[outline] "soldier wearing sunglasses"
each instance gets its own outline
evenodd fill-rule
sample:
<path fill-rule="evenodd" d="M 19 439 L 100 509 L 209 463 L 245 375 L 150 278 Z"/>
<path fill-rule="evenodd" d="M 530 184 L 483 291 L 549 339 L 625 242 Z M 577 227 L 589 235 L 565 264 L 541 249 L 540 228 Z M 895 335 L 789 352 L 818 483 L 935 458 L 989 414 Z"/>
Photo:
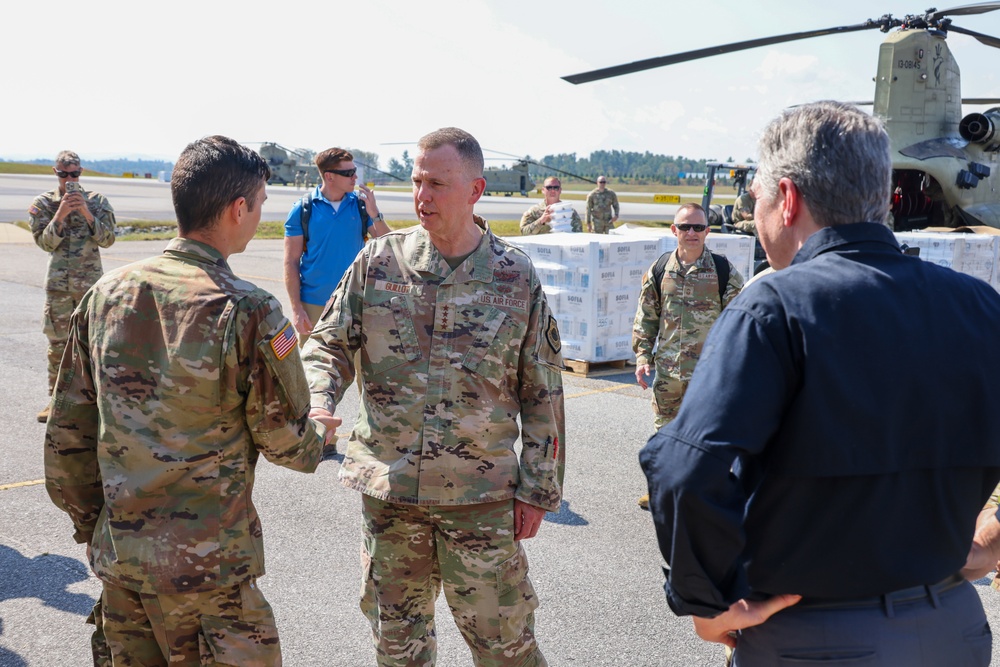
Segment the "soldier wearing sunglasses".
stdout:
<path fill-rule="evenodd" d="M 28 210 L 30 228 L 36 244 L 50 256 L 46 280 L 46 297 L 43 315 L 43 330 L 48 340 L 48 395 L 52 393 L 60 361 L 67 342 L 71 315 L 85 293 L 103 274 L 99 248 L 106 248 L 114 244 L 116 223 L 113 208 L 103 195 L 83 189 L 78 181 L 83 171 L 78 153 L 64 150 L 57 155 L 53 169 L 58 181 L 58 187 L 35 198 Z M 39 423 L 47 420 L 50 409 L 47 405 L 37 416 Z"/>
<path fill-rule="evenodd" d="M 724 307 L 742 290 L 743 278 L 727 258 L 711 253 L 705 245 L 709 232 L 704 208 L 697 204 L 684 204 L 677 212 L 671 229 L 678 240 L 677 249 L 660 258 L 644 276 L 633 331 L 633 349 L 637 356 L 635 378 L 643 390 L 649 387 L 648 377 L 655 367 L 655 378 L 652 382 L 652 401 L 657 429 L 672 420 L 677 413 L 709 330 Z M 642 509 L 648 509 L 649 496 L 645 495 L 637 501 Z M 720 274 L 729 273 L 724 285 L 720 285 Z"/>
<path fill-rule="evenodd" d="M 544 182 L 544 201 L 534 205 L 523 214 L 520 225 L 522 235 L 532 235 L 543 234 L 551 232 L 555 216 L 550 207 L 561 203 L 561 181 L 555 177 L 547 177 Z M 572 232 L 582 232 L 582 222 L 578 213 L 572 208 L 570 222 Z"/>

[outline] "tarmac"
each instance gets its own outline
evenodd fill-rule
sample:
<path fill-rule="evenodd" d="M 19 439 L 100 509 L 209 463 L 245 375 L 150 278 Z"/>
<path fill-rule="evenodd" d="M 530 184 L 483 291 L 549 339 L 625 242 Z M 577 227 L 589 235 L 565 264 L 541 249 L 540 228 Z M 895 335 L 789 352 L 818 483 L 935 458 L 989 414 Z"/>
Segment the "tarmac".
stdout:
<path fill-rule="evenodd" d="M 638 509 L 636 500 L 645 490 L 636 454 L 653 430 L 649 394 L 636 387 L 632 369 L 599 378 L 565 374 L 567 470 L 561 511 L 548 514 L 537 536 L 525 544 L 540 606 L 536 612 L 536 631 L 542 651 L 552 667 L 661 667 L 722 666 L 723 647 L 698 640 L 689 619 L 674 617 L 664 602 L 662 563 L 649 514 Z M 42 667 L 89 664 L 89 629 L 84 622 L 99 594 L 100 584 L 87 567 L 84 547 L 73 542 L 70 519 L 55 508 L 45 492 L 42 453 L 45 427 L 34 416 L 46 403 L 45 339 L 40 330 L 47 256 L 35 246 L 29 233 L 10 224 L 0 224 L 0 287 L 5 301 L 0 313 L 0 470 L 0 667 Z M 303 475 L 260 460 L 253 496 L 263 524 L 267 574 L 259 584 L 275 610 L 286 667 L 351 667 L 375 664 L 368 626 L 359 609 L 360 495 L 338 485 L 339 455 L 326 459 L 314 474 Z M 282 242 L 254 239 L 244 253 L 231 257 L 233 271 L 275 294 L 287 310 L 282 279 Z M 442 598 L 437 605 L 438 667 L 470 666 L 470 656 Z M 102 252 L 105 271 L 162 252 L 165 241 L 119 242 Z M 995 627 L 1000 625 L 1000 593 L 990 590 L 985 579 L 974 583 Z M 348 391 L 337 413 L 345 420 L 339 435 L 346 439 L 359 409 L 357 392 Z M 994 664 L 1000 665 L 1000 633 L 994 640 Z"/>
<path fill-rule="evenodd" d="M 34 243 L 32 235 L 28 230 L 23 229 L 12 223 L 0 223 L 0 244 L 18 244 L 23 243 L 30 244 Z"/>

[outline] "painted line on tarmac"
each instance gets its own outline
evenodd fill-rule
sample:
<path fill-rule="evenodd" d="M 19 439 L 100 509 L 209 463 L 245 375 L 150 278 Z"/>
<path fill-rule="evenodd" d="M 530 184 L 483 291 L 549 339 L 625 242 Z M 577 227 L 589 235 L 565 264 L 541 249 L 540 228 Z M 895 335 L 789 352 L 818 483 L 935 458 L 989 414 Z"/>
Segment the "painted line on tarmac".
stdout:
<path fill-rule="evenodd" d="M 607 388 L 594 390 L 567 395 L 563 398 L 568 399 L 583 397 L 603 393 L 618 391 L 622 389 L 629 388 L 629 386 L 613 386 Z"/>
<path fill-rule="evenodd" d="M 3 491 L 21 487 L 33 486 L 46 483 L 44 479 L 39 479 L 41 480 L 36 480 L 0 485 L 0 491 Z"/>

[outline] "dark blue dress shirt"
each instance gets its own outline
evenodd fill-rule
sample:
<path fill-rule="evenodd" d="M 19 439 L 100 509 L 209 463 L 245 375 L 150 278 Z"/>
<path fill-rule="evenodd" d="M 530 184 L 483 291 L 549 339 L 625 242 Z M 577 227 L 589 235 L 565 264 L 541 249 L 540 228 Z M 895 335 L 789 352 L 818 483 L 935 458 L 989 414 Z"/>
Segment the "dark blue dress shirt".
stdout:
<path fill-rule="evenodd" d="M 727 307 L 711 330 L 677 418 L 651 438 L 639 457 L 649 482 L 652 512 L 661 551 L 668 565 L 667 599 L 675 613 L 714 616 L 738 600 L 786 593 L 821 598 L 867 597 L 943 579 L 965 565 L 977 515 L 1000 476 L 1000 295 L 985 282 L 901 253 L 892 233 L 883 225 L 860 223 L 822 229 L 809 238 L 788 267 L 751 285 Z"/>

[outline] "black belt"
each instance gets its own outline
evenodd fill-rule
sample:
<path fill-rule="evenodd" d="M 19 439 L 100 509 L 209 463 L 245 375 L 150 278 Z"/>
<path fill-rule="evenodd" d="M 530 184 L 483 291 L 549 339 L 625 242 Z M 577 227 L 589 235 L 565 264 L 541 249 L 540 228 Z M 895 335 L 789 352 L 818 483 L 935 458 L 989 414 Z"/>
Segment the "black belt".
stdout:
<path fill-rule="evenodd" d="M 957 587 L 966 580 L 960 575 L 954 574 L 934 584 L 917 586 L 899 590 L 876 596 L 865 598 L 842 599 L 832 598 L 804 598 L 792 608 L 819 608 L 826 609 L 876 607 L 892 608 L 891 606 L 930 599 L 937 607 L 937 596 Z"/>

